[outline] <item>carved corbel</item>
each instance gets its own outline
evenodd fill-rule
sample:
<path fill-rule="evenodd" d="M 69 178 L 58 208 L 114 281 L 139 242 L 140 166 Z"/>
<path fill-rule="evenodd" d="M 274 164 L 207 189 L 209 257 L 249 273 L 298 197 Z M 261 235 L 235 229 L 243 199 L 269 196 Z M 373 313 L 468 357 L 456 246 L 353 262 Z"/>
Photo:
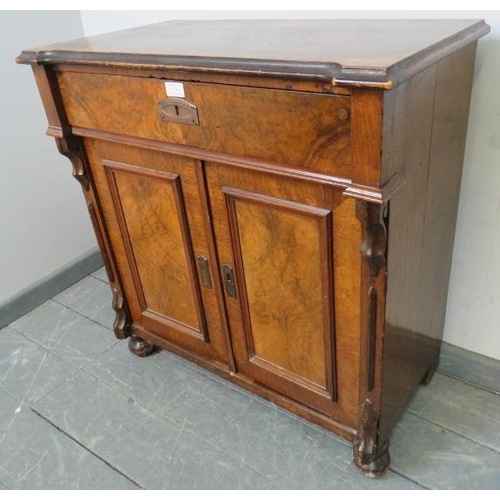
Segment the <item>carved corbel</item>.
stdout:
<path fill-rule="evenodd" d="M 353 445 L 353 461 L 358 470 L 363 474 L 370 477 L 375 477 L 383 473 L 388 467 L 390 463 L 389 446 L 389 442 L 379 443 L 379 423 L 380 417 L 373 404 L 368 398 L 361 406 L 359 422 L 357 433 Z"/>
<path fill-rule="evenodd" d="M 123 297 L 119 290 L 115 287 L 112 287 L 112 293 L 113 297 L 112 302 L 112 307 L 115 312 L 115 318 L 113 328 L 115 335 L 118 339 L 125 339 L 131 335 L 131 326 L 132 322 L 127 308 Z"/>
<path fill-rule="evenodd" d="M 72 176 L 81 184 L 84 191 L 88 192 L 90 184 L 89 174 L 85 162 L 80 139 L 71 135 L 70 136 L 59 138 L 60 137 L 55 138 L 59 153 L 67 157 L 71 161 L 73 168 Z"/>
<path fill-rule="evenodd" d="M 88 210 L 110 283 L 112 291 L 112 307 L 115 312 L 115 317 L 113 328 L 115 335 L 118 339 L 124 339 L 132 335 L 131 328 L 132 322 L 128 308 L 122 293 L 119 288 L 116 275 L 112 266 L 105 235 L 105 230 L 101 221 L 95 201 L 95 197 L 91 187 L 89 170 L 86 162 L 86 158 L 80 138 L 72 135 L 62 137 L 55 137 L 59 152 L 71 161 L 73 168 L 73 176 L 82 186 L 87 203 Z"/>
<path fill-rule="evenodd" d="M 386 268 L 386 251 L 387 233 L 384 219 L 387 208 L 387 205 L 383 205 L 375 204 L 360 200 L 356 200 L 356 215 L 361 224 L 363 232 L 362 240 L 360 249 L 363 257 L 369 268 L 371 277 L 377 277 L 381 269 Z"/>

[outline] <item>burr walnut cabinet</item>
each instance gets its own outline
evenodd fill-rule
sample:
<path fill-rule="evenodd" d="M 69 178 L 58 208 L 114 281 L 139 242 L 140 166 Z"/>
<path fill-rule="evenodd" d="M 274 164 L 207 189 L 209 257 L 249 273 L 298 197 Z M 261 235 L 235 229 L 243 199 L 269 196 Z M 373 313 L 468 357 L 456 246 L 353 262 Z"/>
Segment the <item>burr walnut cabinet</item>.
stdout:
<path fill-rule="evenodd" d="M 388 441 L 391 430 L 419 382 L 428 382 L 437 366 L 443 327 L 477 39 L 489 31 L 485 22 L 460 20 L 406 21 L 246 21 L 170 22 L 24 51 L 16 61 L 32 66 L 49 123 L 48 134 L 55 137 L 60 152 L 71 159 L 74 175 L 82 187 L 112 289 L 116 337 L 128 338 L 131 352 L 146 357 L 156 346 L 170 350 L 354 442 L 354 464 L 367 475 L 377 475 L 389 465 Z"/>

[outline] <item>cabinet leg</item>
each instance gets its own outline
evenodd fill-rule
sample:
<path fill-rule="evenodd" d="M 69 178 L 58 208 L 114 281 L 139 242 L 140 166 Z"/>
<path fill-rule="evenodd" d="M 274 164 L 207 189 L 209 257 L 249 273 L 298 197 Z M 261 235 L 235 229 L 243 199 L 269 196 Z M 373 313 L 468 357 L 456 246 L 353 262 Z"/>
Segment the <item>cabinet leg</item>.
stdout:
<path fill-rule="evenodd" d="M 370 400 L 366 400 L 362 405 L 358 430 L 353 446 L 353 461 L 359 472 L 368 477 L 376 477 L 383 473 L 388 467 L 390 463 L 389 446 L 389 442 L 379 443 L 378 435 L 379 421 L 379 416 Z"/>
<path fill-rule="evenodd" d="M 133 334 L 129 339 L 128 343 L 129 349 L 132 353 L 140 357 L 146 357 L 152 353 L 155 349 L 157 347 L 153 344 Z"/>
<path fill-rule="evenodd" d="M 423 385 L 429 385 L 438 367 L 439 363 L 439 354 L 437 354 L 429 366 L 421 381 L 422 386 Z"/>

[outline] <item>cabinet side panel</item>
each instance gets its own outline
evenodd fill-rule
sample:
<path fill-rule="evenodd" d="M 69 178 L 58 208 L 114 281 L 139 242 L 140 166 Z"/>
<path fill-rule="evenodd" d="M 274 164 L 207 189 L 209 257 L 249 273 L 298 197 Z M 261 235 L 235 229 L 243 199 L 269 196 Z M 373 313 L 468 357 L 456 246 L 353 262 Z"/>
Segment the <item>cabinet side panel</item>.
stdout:
<path fill-rule="evenodd" d="M 419 330 L 435 338 L 441 339 L 443 333 L 453 247 L 454 242 L 466 138 L 476 50 L 476 42 L 461 51 L 450 56 L 438 65 L 437 76 L 436 99 L 430 157 L 430 165 L 426 204 L 426 214 L 422 247 L 422 266 L 425 270 L 421 277 L 419 293 L 424 311 L 419 316 Z"/>
<path fill-rule="evenodd" d="M 408 181 L 405 187 L 390 202 L 388 258 L 388 292 L 387 296 L 381 424 L 380 431 L 383 441 L 387 438 L 402 409 L 406 406 L 413 392 L 438 356 L 443 331 L 466 134 L 476 46 L 475 43 L 441 61 L 388 94 L 385 102 L 384 117 L 385 131 L 383 164 L 385 176 L 401 171 Z"/>

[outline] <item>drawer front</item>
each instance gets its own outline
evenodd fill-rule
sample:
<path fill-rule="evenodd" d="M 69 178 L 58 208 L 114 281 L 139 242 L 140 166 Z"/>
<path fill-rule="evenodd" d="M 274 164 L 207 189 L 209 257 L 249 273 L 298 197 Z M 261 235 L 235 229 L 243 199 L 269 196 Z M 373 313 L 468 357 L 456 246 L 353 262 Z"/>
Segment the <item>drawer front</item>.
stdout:
<path fill-rule="evenodd" d="M 184 83 L 185 100 L 196 107 L 198 124 L 177 123 L 160 119 L 159 103 L 167 98 L 164 81 L 159 79 L 71 72 L 58 73 L 59 84 L 70 125 L 205 149 L 278 163 L 305 170 L 309 170 L 341 177 L 350 177 L 351 154 L 350 139 L 350 97 L 213 84 Z M 180 109 L 181 114 L 186 113 L 186 109 Z"/>

